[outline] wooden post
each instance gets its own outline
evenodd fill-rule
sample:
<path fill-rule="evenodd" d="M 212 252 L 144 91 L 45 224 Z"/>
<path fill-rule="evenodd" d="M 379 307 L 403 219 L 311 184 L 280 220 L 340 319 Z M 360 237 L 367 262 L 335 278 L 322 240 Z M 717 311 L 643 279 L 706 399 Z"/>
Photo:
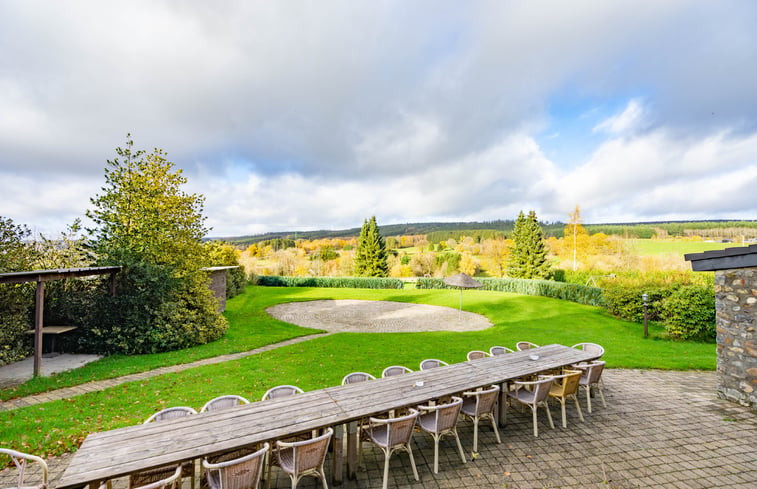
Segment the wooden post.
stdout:
<path fill-rule="evenodd" d="M 332 442 L 333 450 L 333 463 L 332 478 L 334 486 L 343 484 L 343 455 L 344 425 L 340 424 L 334 426 L 334 437 Z"/>
<path fill-rule="evenodd" d="M 35 324 L 34 347 L 34 376 L 41 376 L 41 365 L 43 341 L 43 336 L 42 329 L 43 325 L 44 303 L 44 298 L 45 286 L 43 280 L 38 280 L 37 283 L 35 298 Z"/>

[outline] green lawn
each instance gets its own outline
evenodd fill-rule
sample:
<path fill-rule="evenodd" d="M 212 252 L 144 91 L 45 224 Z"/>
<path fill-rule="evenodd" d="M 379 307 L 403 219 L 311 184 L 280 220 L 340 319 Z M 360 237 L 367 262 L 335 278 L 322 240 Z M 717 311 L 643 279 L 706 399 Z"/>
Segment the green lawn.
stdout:
<path fill-rule="evenodd" d="M 431 356 L 450 362 L 464 361 L 467 350 L 486 349 L 495 344 L 512 347 L 517 340 L 528 340 L 539 344 L 558 343 L 569 345 L 582 341 L 598 342 L 607 349 L 605 357 L 611 367 L 683 369 L 715 369 L 715 346 L 708 344 L 641 338 L 641 325 L 614 319 L 598 308 L 552 299 L 486 291 L 465 291 L 464 309 L 486 315 L 495 326 L 487 330 L 467 333 L 408 333 L 374 334 L 343 333 L 315 339 L 242 359 L 161 376 L 67 399 L 0 413 L 0 444 L 48 456 L 73 450 L 90 433 L 139 423 L 156 411 L 168 406 L 187 405 L 199 409 L 205 401 L 219 395 L 235 393 L 256 401 L 269 387 L 280 384 L 296 384 L 307 391 L 337 384 L 346 373 L 359 370 L 378 375 L 387 365 L 402 364 L 416 370 L 420 360 Z M 236 339 L 265 334 L 268 329 L 302 331 L 265 317 L 264 308 L 274 303 L 320 299 L 366 299 L 414 302 L 456 307 L 459 297 L 457 291 L 437 290 L 376 290 L 249 287 L 244 295 L 234 300 L 229 316 Z M 660 329 L 652 327 L 653 335 L 661 333 Z"/>
<path fill-rule="evenodd" d="M 688 253 L 699 253 L 712 250 L 720 250 L 731 247 L 742 246 L 741 242 L 727 243 L 723 243 L 696 241 L 671 240 L 645 239 L 630 239 L 629 242 L 632 248 L 640 255 L 656 255 L 672 253 L 683 256 Z"/>

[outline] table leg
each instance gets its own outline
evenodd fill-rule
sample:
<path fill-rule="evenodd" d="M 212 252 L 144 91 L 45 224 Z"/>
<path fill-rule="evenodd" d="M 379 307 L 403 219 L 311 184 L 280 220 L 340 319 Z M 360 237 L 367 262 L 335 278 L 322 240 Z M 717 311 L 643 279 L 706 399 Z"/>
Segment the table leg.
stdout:
<path fill-rule="evenodd" d="M 357 471 L 357 463 L 358 435 L 358 422 L 350 422 L 348 425 L 347 450 L 347 461 L 348 479 L 355 480 Z"/>
<path fill-rule="evenodd" d="M 333 482 L 334 485 L 341 485 L 343 481 L 343 455 L 344 425 L 340 424 L 334 427 L 333 450 L 333 468 L 332 466 Z"/>
<path fill-rule="evenodd" d="M 499 413 L 499 423 L 500 427 L 504 427 L 506 420 L 506 415 L 507 405 L 506 407 L 507 399 L 507 393 L 509 386 L 506 382 L 501 385 L 500 396 L 498 405 Z"/>

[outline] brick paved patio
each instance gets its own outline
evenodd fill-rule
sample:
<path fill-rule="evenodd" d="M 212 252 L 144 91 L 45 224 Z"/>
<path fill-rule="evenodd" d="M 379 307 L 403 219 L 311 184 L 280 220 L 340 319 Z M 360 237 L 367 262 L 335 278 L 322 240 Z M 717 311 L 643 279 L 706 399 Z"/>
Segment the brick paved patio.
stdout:
<path fill-rule="evenodd" d="M 414 436 L 414 449 L 421 481 L 414 482 L 406 454 L 395 455 L 392 460 L 390 487 L 413 488 L 641 488 L 654 487 L 677 488 L 712 488 L 717 487 L 754 488 L 757 480 L 757 416 L 754 411 L 719 399 L 715 396 L 715 376 L 713 372 L 677 372 L 610 369 L 605 371 L 607 408 L 602 408 L 598 398 L 594 404 L 594 414 L 586 415 L 586 423 L 580 423 L 573 407 L 568 409 L 568 429 L 559 428 L 559 407 L 551 407 L 558 428 L 549 430 L 545 414 L 540 413 L 540 437 L 533 438 L 530 412 L 510 411 L 507 426 L 502 430 L 503 444 L 498 446 L 490 429 L 484 428 L 481 434 L 478 459 L 462 465 L 451 439 L 443 440 L 440 452 L 440 474 L 432 473 L 433 445 L 429 436 L 419 433 Z M 366 443 L 364 451 L 364 468 L 359 471 L 357 480 L 343 483 L 344 489 L 381 487 L 383 455 Z M 53 489 L 71 455 L 49 460 Z M 463 447 L 469 451 L 472 444 L 472 426 L 466 422 L 459 425 Z M 288 479 L 280 475 L 272 487 L 289 487 Z M 0 472 L 0 485 L 8 487 L 10 472 Z M 321 487 L 307 479 L 300 487 Z"/>

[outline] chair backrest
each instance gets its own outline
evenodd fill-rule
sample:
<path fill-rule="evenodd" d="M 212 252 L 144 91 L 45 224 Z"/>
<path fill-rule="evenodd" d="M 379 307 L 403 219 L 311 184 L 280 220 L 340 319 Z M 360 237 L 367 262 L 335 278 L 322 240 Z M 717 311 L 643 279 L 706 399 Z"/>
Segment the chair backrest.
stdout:
<path fill-rule="evenodd" d="M 258 487 L 265 461 L 265 456 L 271 446 L 265 442 L 263 446 L 260 450 L 245 456 L 216 464 L 209 463 L 207 459 L 203 459 L 203 463 L 208 483 L 211 489 L 254 489 Z"/>
<path fill-rule="evenodd" d="M 584 343 L 579 343 L 572 346 L 572 348 L 582 350 L 586 352 L 592 353 L 597 355 L 597 358 L 599 358 L 603 355 L 605 351 L 603 347 L 595 343 L 583 342 Z"/>
<path fill-rule="evenodd" d="M 588 378 L 588 383 L 593 384 L 598 383 L 600 379 L 605 365 L 605 361 L 594 361 L 590 363 L 589 362 L 586 374 Z"/>
<path fill-rule="evenodd" d="M 327 451 L 333 432 L 333 428 L 328 428 L 323 435 L 307 440 L 295 442 L 287 442 L 277 441 L 276 444 L 279 449 L 286 448 L 292 448 L 291 468 L 295 474 L 301 474 L 307 471 L 318 468 L 323 465 Z M 277 450 L 276 452 L 278 459 L 280 465 L 288 465 L 287 461 L 282 459 L 281 452 Z"/>
<path fill-rule="evenodd" d="M 0 448 L 0 452 L 9 456 L 18 470 L 18 488 L 20 488 L 29 485 L 24 482 L 25 472 L 28 462 L 33 462 L 39 464 L 42 468 L 43 482 L 42 487 L 45 488 L 48 483 L 48 467 L 45 461 L 41 458 L 37 456 L 28 454 L 10 449 Z M 0 466 L 4 466 L 3 462 Z"/>
<path fill-rule="evenodd" d="M 430 369 L 449 365 L 445 362 L 437 359 L 427 359 L 420 362 L 420 370 L 428 370 Z"/>
<path fill-rule="evenodd" d="M 382 373 L 382 377 L 388 377 L 412 372 L 412 370 L 406 367 L 402 366 L 391 366 L 384 369 Z"/>
<path fill-rule="evenodd" d="M 147 484 L 133 489 L 181 489 L 181 472 L 182 468 L 180 463 L 177 467 L 175 472 L 170 477 Z"/>
<path fill-rule="evenodd" d="M 544 376 L 533 383 L 533 391 L 534 397 L 532 402 L 537 403 L 544 401 L 548 396 L 550 389 L 554 382 L 554 377 L 550 376 Z"/>
<path fill-rule="evenodd" d="M 157 422 L 172 419 L 184 417 L 193 414 L 197 414 L 197 411 L 190 407 L 180 406 L 174 407 L 166 408 L 151 415 L 144 423 L 145 424 L 153 422 Z"/>
<path fill-rule="evenodd" d="M 205 403 L 200 412 L 216 411 L 229 408 L 243 404 L 249 404 L 249 401 L 243 397 L 236 395 L 223 395 L 215 398 Z"/>
<path fill-rule="evenodd" d="M 489 357 L 490 355 L 489 353 L 479 350 L 474 350 L 467 353 L 467 360 L 471 360 Z"/>
<path fill-rule="evenodd" d="M 583 372 L 579 370 L 575 370 L 563 369 L 562 374 L 554 377 L 554 381 L 559 387 L 559 392 L 560 396 L 563 396 L 575 394 L 578 389 L 580 380 L 583 374 Z"/>
<path fill-rule="evenodd" d="M 288 397 L 296 394 L 300 394 L 304 392 L 303 390 L 296 386 L 290 385 L 280 385 L 270 389 L 263 395 L 262 400 L 276 399 L 277 398 Z"/>
<path fill-rule="evenodd" d="M 520 341 L 516 343 L 516 347 L 518 351 L 522 351 L 538 347 L 539 345 L 526 341 Z"/>
<path fill-rule="evenodd" d="M 467 397 L 475 396 L 476 400 L 475 413 L 477 416 L 483 414 L 492 412 L 496 404 L 498 394 L 500 390 L 499 386 L 493 385 L 488 388 L 475 391 L 464 392 Z"/>
<path fill-rule="evenodd" d="M 355 383 L 364 382 L 370 380 L 375 380 L 374 376 L 368 373 L 362 372 L 354 372 L 345 376 L 342 380 L 342 385 L 352 384 Z"/>
<path fill-rule="evenodd" d="M 434 426 L 437 433 L 451 429 L 456 425 L 460 410 L 464 399 L 456 396 L 451 396 L 451 402 L 444 404 L 438 404 L 431 406 L 423 406 L 423 411 L 430 413 L 434 413 Z"/>
<path fill-rule="evenodd" d="M 381 424 L 386 425 L 387 431 L 387 446 L 390 448 L 409 443 L 411 437 L 413 432 L 418 415 L 418 411 L 412 408 L 408 408 L 409 414 L 393 418 L 369 418 L 370 424 Z"/>
<path fill-rule="evenodd" d="M 513 350 L 509 348 L 502 346 L 492 346 L 490 349 L 490 354 L 493 356 L 503 355 L 507 353 L 513 353 Z"/>

